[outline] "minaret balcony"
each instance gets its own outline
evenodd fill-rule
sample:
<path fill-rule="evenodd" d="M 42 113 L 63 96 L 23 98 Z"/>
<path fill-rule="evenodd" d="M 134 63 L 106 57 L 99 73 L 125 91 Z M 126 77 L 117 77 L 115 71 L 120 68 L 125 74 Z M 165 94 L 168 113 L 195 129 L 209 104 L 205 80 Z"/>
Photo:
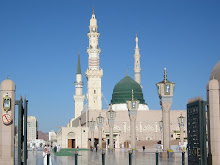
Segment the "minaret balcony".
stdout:
<path fill-rule="evenodd" d="M 84 83 L 82 81 L 80 82 L 74 82 L 75 88 L 83 88 Z"/>
<path fill-rule="evenodd" d="M 88 48 L 87 51 L 88 54 L 92 53 L 96 53 L 100 54 L 101 53 L 101 49 L 99 48 L 96 49 L 92 48 L 93 49 Z"/>
<path fill-rule="evenodd" d="M 134 68 L 135 73 L 136 72 L 140 72 L 141 70 L 140 66 L 139 68 Z"/>

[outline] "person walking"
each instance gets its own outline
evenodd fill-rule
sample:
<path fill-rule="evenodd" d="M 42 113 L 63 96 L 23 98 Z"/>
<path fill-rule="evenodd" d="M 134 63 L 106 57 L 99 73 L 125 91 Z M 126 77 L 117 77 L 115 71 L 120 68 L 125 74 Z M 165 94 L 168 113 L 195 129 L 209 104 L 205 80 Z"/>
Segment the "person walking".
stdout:
<path fill-rule="evenodd" d="M 51 159 L 50 152 L 48 152 L 48 148 L 46 147 L 45 146 L 43 153 L 43 165 L 52 165 L 52 160 Z M 49 159 L 48 160 L 48 158 L 49 158 Z"/>
<path fill-rule="evenodd" d="M 54 150 L 55 154 L 57 151 L 57 146 L 55 145 Z"/>
<path fill-rule="evenodd" d="M 145 150 L 145 146 L 141 147 L 143 148 L 143 153 Z"/>
<path fill-rule="evenodd" d="M 61 148 L 59 144 L 57 147 L 57 152 L 60 152 Z"/>
<path fill-rule="evenodd" d="M 43 151 L 44 165 L 52 165 L 52 163 L 50 151 L 50 146 L 49 145 L 45 145 L 44 151 Z"/>
<path fill-rule="evenodd" d="M 90 146 L 90 151 L 94 152 L 93 151 L 93 147 L 91 146 Z"/>
<path fill-rule="evenodd" d="M 94 147 L 96 148 L 96 153 L 98 149 L 98 144 Z"/>

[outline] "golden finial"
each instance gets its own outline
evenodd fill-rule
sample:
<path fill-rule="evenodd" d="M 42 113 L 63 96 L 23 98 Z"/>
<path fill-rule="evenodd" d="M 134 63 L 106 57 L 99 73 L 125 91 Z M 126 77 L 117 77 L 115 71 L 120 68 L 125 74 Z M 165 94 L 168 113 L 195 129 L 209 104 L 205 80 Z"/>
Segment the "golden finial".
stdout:
<path fill-rule="evenodd" d="M 167 75 L 166 68 L 164 68 L 164 79 L 165 83 L 167 79 Z"/>
<path fill-rule="evenodd" d="M 80 55 L 80 50 L 78 50 L 78 55 Z"/>
<path fill-rule="evenodd" d="M 134 98 L 133 92 L 133 88 L 132 90 L 132 102 Z"/>
<path fill-rule="evenodd" d="M 93 7 L 93 16 L 94 14 L 94 5 Z"/>
<path fill-rule="evenodd" d="M 136 33 L 136 38 L 137 36 L 137 31 Z"/>
<path fill-rule="evenodd" d="M 127 75 L 125 76 L 129 76 L 128 73 L 128 69 L 127 71 Z"/>
<path fill-rule="evenodd" d="M 21 95 L 20 96 L 20 100 L 24 101 L 23 100 L 23 99 Z"/>

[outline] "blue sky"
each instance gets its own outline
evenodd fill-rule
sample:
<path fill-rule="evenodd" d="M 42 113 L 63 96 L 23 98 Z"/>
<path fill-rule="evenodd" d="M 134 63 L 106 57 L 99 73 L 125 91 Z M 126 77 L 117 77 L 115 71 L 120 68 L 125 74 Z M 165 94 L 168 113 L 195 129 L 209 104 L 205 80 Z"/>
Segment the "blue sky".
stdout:
<path fill-rule="evenodd" d="M 81 62 L 84 85 L 83 93 L 86 94 L 87 83 L 86 83 L 85 72 L 88 66 L 88 55 L 86 52 L 88 45 L 88 40 L 87 33 L 93 5 L 95 8 L 95 14 L 98 21 L 100 36 L 99 44 L 102 51 L 100 55 L 100 66 L 103 70 L 104 74 L 102 80 L 102 91 L 108 102 L 110 103 L 112 92 L 115 84 L 126 76 L 126 70 L 128 70 L 129 76 L 133 78 L 135 38 L 136 32 L 138 32 L 140 52 L 141 56 L 141 81 L 146 102 L 152 110 L 156 110 L 160 109 L 159 100 L 155 84 L 163 79 L 163 68 L 166 67 L 169 80 L 176 83 L 175 93 L 173 99 L 172 109 L 177 110 L 181 110 L 186 109 L 186 105 L 189 98 L 201 96 L 206 100 L 206 87 L 211 71 L 220 58 L 220 1 L 188 0 L 140 0 L 135 1 L 123 0 L 119 1 L 87 0 L 80 1 L 66 0 L 25 0 L 21 1 L 3 0 L 0 3 L 0 18 L 1 22 L 0 31 L 0 54 L 1 58 L 0 71 L 0 81 L 6 79 L 8 75 L 16 84 L 16 98 L 19 99 L 20 94 L 27 97 L 29 101 L 29 115 L 36 116 L 39 122 L 39 130 L 46 132 L 53 129 L 57 130 L 62 126 L 66 125 L 74 115 L 74 105 L 73 96 L 75 91 L 74 84 L 77 65 L 77 54 L 80 49 L 81 55 Z"/>

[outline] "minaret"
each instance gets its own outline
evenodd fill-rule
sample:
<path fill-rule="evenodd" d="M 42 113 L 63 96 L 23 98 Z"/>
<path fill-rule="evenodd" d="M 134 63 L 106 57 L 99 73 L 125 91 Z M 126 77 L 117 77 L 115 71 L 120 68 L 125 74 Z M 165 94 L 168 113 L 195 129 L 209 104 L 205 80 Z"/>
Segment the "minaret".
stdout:
<path fill-rule="evenodd" d="M 88 68 L 86 72 L 86 77 L 88 81 L 87 84 L 87 99 L 88 109 L 91 110 L 96 110 L 101 111 L 102 107 L 102 103 L 101 84 L 101 79 L 103 75 L 103 71 L 99 66 L 99 55 L 101 51 L 99 47 L 98 40 L 100 34 L 97 30 L 98 26 L 97 25 L 97 21 L 95 17 L 94 11 L 94 7 L 92 16 L 90 20 L 90 24 L 89 28 L 90 30 L 87 35 L 89 39 L 89 47 L 87 50 L 88 56 Z"/>
<path fill-rule="evenodd" d="M 141 79 L 140 70 L 141 72 L 140 63 L 140 55 L 138 45 L 138 39 L 137 34 L 136 32 L 136 37 L 135 42 L 136 40 L 136 45 L 134 57 L 135 62 L 134 63 L 134 70 L 135 76 L 134 74 L 135 80 L 136 82 L 140 84 L 141 84 Z"/>
<path fill-rule="evenodd" d="M 80 53 L 78 53 L 78 62 L 77 66 L 76 81 L 74 84 L 75 84 L 75 95 L 73 96 L 75 103 L 75 118 L 79 117 L 81 114 L 82 109 L 83 111 L 83 106 L 85 95 L 82 94 L 83 85 L 82 78 L 81 70 L 80 61 Z"/>

